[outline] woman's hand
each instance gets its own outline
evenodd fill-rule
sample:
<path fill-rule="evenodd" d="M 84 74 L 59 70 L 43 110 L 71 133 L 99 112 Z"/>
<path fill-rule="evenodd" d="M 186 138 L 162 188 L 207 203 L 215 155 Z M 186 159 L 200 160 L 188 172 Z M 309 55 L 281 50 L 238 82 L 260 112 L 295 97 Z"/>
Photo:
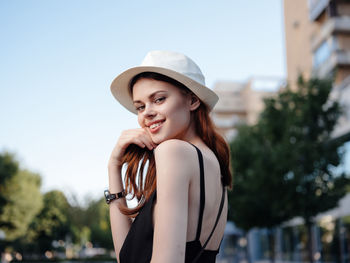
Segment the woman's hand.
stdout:
<path fill-rule="evenodd" d="M 109 161 L 109 166 L 116 166 L 119 168 L 123 167 L 122 166 L 122 159 L 125 152 L 125 151 L 130 144 L 135 144 L 140 147 L 143 148 L 147 147 L 150 150 L 154 149 L 157 145 L 153 142 L 150 135 L 145 128 L 136 128 L 138 129 L 134 129 L 124 130 L 120 136 L 113 150 L 112 151 Z"/>
<path fill-rule="evenodd" d="M 136 129 L 124 130 L 119 137 L 117 142 L 113 149 L 109 159 L 108 168 L 109 190 L 112 193 L 118 193 L 124 190 L 128 193 L 128 189 L 125 189 L 122 179 L 122 174 L 121 170 L 123 163 L 130 157 L 134 157 L 134 154 L 141 156 L 145 153 L 141 150 L 140 152 L 138 147 L 144 148 L 146 147 L 150 150 L 154 149 L 157 145 L 153 142 L 149 133 L 145 128 L 140 128 Z M 121 212 L 120 207 L 128 207 L 125 198 L 121 198 L 109 204 L 110 214 L 110 218 L 113 241 L 117 258 L 119 258 L 119 254 L 122 246 L 131 226 L 132 222 L 129 217 Z M 132 147 L 128 146 L 132 145 Z"/>

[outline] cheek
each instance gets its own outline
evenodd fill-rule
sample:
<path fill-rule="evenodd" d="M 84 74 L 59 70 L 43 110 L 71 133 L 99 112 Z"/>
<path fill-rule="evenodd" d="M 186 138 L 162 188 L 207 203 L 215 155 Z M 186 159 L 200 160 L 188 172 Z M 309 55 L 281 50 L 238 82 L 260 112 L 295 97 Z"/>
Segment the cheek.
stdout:
<path fill-rule="evenodd" d="M 143 119 L 139 114 L 138 116 L 138 123 L 140 127 L 143 127 Z"/>
<path fill-rule="evenodd" d="M 189 109 L 187 104 L 186 106 L 186 102 L 181 96 L 181 99 L 173 100 L 169 105 L 167 111 L 170 114 L 181 116 L 181 115 L 184 117 L 188 115 L 190 110 Z"/>
<path fill-rule="evenodd" d="M 172 119 L 175 121 L 177 125 L 181 126 L 181 124 L 184 125 L 188 125 L 188 124 L 190 120 L 190 111 L 185 108 L 184 106 L 179 106 L 178 104 L 177 108 L 176 106 L 172 112 Z"/>

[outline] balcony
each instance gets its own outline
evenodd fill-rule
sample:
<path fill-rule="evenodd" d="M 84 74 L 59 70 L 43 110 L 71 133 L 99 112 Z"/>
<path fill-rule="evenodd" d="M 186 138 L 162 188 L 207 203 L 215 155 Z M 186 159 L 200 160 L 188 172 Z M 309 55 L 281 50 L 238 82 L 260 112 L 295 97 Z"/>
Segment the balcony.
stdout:
<path fill-rule="evenodd" d="M 216 126 L 220 128 L 232 128 L 237 126 L 238 125 L 245 123 L 245 121 L 241 118 L 235 115 L 225 118 L 221 118 L 214 115 L 212 118 Z"/>
<path fill-rule="evenodd" d="M 332 133 L 331 137 L 334 138 L 344 137 L 345 136 L 350 135 L 350 76 L 348 76 L 348 77 L 344 79 L 342 83 L 338 85 L 333 87 L 331 94 L 331 100 L 336 100 L 339 102 L 343 109 L 343 113 L 338 121 L 336 126 L 333 132 Z"/>
<path fill-rule="evenodd" d="M 338 50 L 331 50 L 331 53 L 321 61 L 320 62 L 320 63 L 315 65 L 315 56 L 314 59 L 314 65 L 313 74 L 321 78 L 328 77 L 335 68 L 335 67 L 340 65 L 343 66 L 350 66 L 350 51 Z"/>
<path fill-rule="evenodd" d="M 327 7 L 330 1 L 331 0 L 309 0 L 309 17 L 311 21 L 314 21 L 318 19 L 318 18 L 323 12 Z"/>
<path fill-rule="evenodd" d="M 343 16 L 339 17 L 336 17 L 332 18 L 325 22 L 321 29 L 319 34 L 313 37 L 311 41 L 311 49 L 314 51 L 320 46 L 322 42 L 323 42 L 335 33 L 350 33 L 350 16 Z"/>
<path fill-rule="evenodd" d="M 244 113 L 246 110 L 246 108 L 244 100 L 243 100 L 241 92 L 235 91 L 221 91 L 215 90 L 219 96 L 219 100 L 217 104 L 215 105 L 214 112 L 219 113 Z"/>

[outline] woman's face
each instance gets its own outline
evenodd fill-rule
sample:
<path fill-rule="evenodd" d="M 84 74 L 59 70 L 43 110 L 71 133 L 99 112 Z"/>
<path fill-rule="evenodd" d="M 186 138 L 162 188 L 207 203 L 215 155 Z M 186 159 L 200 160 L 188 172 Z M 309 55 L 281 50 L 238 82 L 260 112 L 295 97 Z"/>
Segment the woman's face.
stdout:
<path fill-rule="evenodd" d="M 166 140 L 175 138 L 178 139 L 186 140 L 190 132 L 190 112 L 194 109 L 193 102 L 191 105 L 191 96 L 186 94 L 177 87 L 169 83 L 152 79 L 142 78 L 135 83 L 133 87 L 133 99 L 134 105 L 138 113 L 138 119 L 139 125 L 148 131 L 154 143 L 158 144 Z"/>

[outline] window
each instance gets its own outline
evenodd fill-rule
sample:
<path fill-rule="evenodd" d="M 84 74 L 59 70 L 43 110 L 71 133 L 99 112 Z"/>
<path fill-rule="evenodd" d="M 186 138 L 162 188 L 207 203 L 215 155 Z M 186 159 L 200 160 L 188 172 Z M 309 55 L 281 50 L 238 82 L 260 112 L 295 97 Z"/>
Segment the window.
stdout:
<path fill-rule="evenodd" d="M 336 39 L 333 37 L 329 39 L 322 42 L 322 43 L 317 49 L 314 53 L 313 60 L 313 66 L 314 68 L 318 68 L 320 66 L 327 60 L 328 60 L 331 54 L 336 48 Z"/>

